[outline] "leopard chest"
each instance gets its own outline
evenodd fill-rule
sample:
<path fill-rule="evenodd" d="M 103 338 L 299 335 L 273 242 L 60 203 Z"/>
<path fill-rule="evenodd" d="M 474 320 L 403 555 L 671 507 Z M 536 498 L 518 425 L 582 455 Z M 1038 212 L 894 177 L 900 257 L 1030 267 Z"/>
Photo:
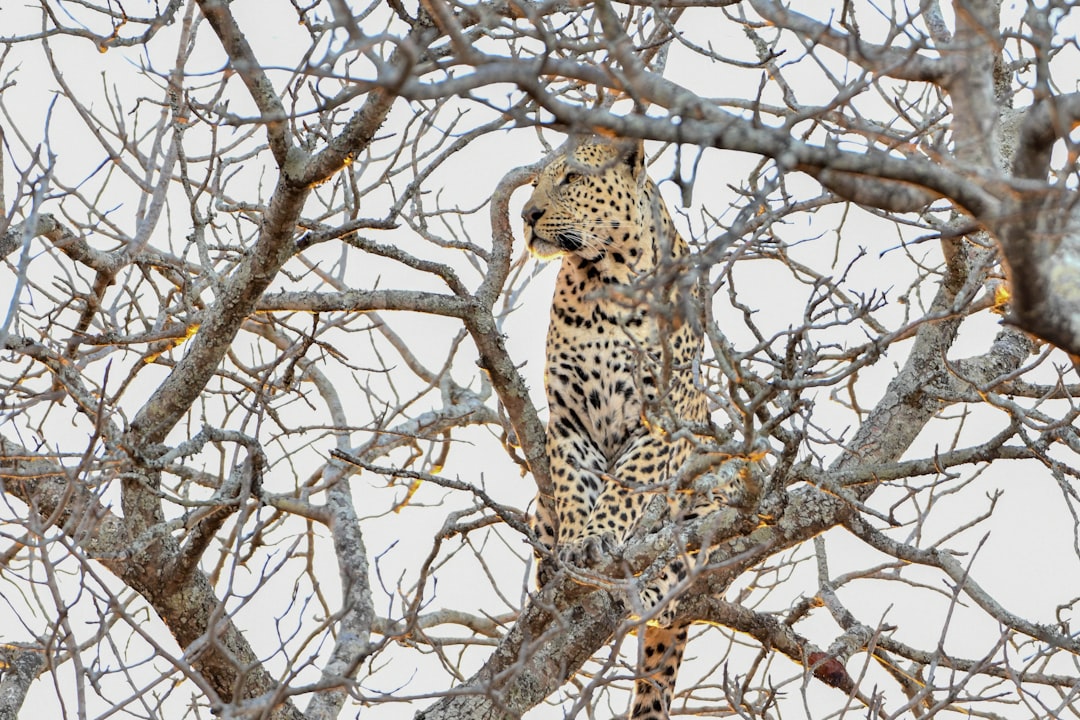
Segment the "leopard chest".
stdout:
<path fill-rule="evenodd" d="M 547 340 L 546 379 L 550 431 L 565 437 L 580 436 L 589 438 L 609 460 L 642 425 L 642 405 L 655 395 L 654 363 L 657 328 L 644 312 L 626 310 L 613 302 L 578 294 L 571 298 L 557 294 L 553 304 Z"/>
<path fill-rule="evenodd" d="M 609 339 L 568 338 L 554 327 L 549 334 L 546 381 L 552 430 L 566 436 L 573 434 L 590 438 L 609 460 L 629 437 L 640 426 L 642 402 L 638 375 L 635 371 L 635 359 L 628 343 Z"/>

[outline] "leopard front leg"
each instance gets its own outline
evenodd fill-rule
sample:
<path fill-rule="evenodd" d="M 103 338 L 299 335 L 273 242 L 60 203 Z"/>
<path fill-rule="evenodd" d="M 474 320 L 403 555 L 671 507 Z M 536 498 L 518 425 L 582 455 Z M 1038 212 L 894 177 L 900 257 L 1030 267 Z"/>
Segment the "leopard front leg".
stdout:
<path fill-rule="evenodd" d="M 690 450 L 689 442 L 670 439 L 657 433 L 640 435 L 631 442 L 613 465 L 612 472 L 593 508 L 584 536 L 587 541 L 581 551 L 591 559 L 594 554 L 609 557 L 617 552 L 635 530 L 647 504 L 656 493 L 667 491 L 664 483 L 672 477 Z M 672 624 L 676 608 L 669 595 L 687 576 L 685 557 L 675 559 L 640 591 L 641 614 L 648 618 L 651 625 L 666 627 Z"/>
<path fill-rule="evenodd" d="M 681 457 L 688 449 L 684 441 L 674 441 L 659 433 L 647 433 L 643 432 L 632 439 L 613 462 L 602 491 L 597 498 L 585 527 L 584 536 L 608 537 L 616 547 L 626 542 L 644 511 L 645 506 L 658 490 L 662 492 L 666 489 L 664 484 L 672 475 Z"/>
<path fill-rule="evenodd" d="M 565 562 L 576 563 L 575 543 L 584 535 L 591 512 L 601 491 L 602 471 L 606 461 L 599 449 L 590 439 L 577 436 L 563 436 L 549 428 L 547 446 L 554 495 L 551 499 L 538 495 L 532 525 L 538 541 L 547 553 L 537 552 L 537 585 L 542 588 L 554 574 L 554 552 Z"/>
<path fill-rule="evenodd" d="M 540 547 L 534 547 L 534 556 L 536 560 L 536 582 L 537 588 L 543 588 L 551 579 L 554 573 L 552 555 L 555 549 L 558 525 L 556 511 L 554 505 L 554 498 L 538 493 L 534 502 L 535 509 L 533 515 L 530 519 L 530 526 Z"/>
<path fill-rule="evenodd" d="M 642 470 L 646 473 L 670 451 L 670 443 L 665 443 L 661 438 L 642 434 L 632 440 L 614 462 L 600 461 L 591 472 L 575 474 L 575 492 L 564 494 L 566 513 L 560 510 L 559 519 L 561 524 L 564 514 L 569 516 L 570 527 L 559 527 L 558 555 L 561 561 L 579 567 L 589 567 L 613 556 L 628 538 L 649 497 L 648 493 L 641 492 L 641 483 L 652 481 L 641 475 Z M 587 504 L 579 501 L 583 498 L 588 498 Z"/>

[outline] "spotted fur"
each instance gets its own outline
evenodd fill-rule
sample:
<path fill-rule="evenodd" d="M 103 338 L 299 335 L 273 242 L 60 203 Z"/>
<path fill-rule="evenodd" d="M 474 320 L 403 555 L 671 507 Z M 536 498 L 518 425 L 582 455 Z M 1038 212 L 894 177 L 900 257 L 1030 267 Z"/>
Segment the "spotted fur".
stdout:
<path fill-rule="evenodd" d="M 592 139 L 580 142 L 541 170 L 523 213 L 526 241 L 532 253 L 545 258 L 561 257 L 562 263 L 552 304 L 546 351 L 546 387 L 549 412 L 547 446 L 555 497 L 538 499 L 534 527 L 540 542 L 562 560 L 583 565 L 627 541 L 652 494 L 647 488 L 662 491 L 693 449 L 685 430 L 706 425 L 709 418 L 706 396 L 695 382 L 695 361 L 703 343 L 696 324 L 685 317 L 686 299 L 677 296 L 670 283 L 656 282 L 690 251 L 676 231 L 656 186 L 645 174 L 643 147 Z M 675 680 L 687 638 L 686 625 L 670 626 L 673 610 L 668 605 L 645 630 L 632 708 L 632 720 L 667 719 Z M 675 560 L 656 582 L 641 592 L 642 610 L 651 614 L 664 602 L 667 591 L 687 575 L 684 563 Z M 550 571 L 550 558 L 539 563 L 538 579 L 543 585 Z M 678 508 L 684 519 L 701 508 Z M 650 283 L 660 291 L 643 290 Z"/>

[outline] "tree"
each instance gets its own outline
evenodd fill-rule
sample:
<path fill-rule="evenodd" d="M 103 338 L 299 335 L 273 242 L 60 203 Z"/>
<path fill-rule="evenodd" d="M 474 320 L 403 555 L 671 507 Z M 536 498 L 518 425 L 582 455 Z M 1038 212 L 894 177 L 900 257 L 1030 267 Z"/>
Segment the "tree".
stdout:
<path fill-rule="evenodd" d="M 760 0 L 424 3 L 271 5 L 210 0 L 145 4 L 45 2 L 4 10 L 0 251 L 6 311 L 0 329 L 3 649 L 0 717 L 14 717 L 25 700 L 75 716 L 332 718 L 357 715 L 438 718 L 601 716 L 622 712 L 635 665 L 634 589 L 669 558 L 688 552 L 694 570 L 681 596 L 680 616 L 702 621 L 674 704 L 683 716 L 1063 717 L 1077 715 L 1076 565 L 1077 383 L 1071 355 L 1080 352 L 1080 232 L 1077 213 L 1076 13 L 1070 2 L 816 3 L 803 8 Z M 648 139 L 656 177 L 696 255 L 668 281 L 710 290 L 699 317 L 709 335 L 701 380 L 715 399 L 715 436 L 701 458 L 761 478 L 760 503 L 643 536 L 597 567 L 564 569 L 545 589 L 532 591 L 526 505 L 547 477 L 539 386 L 548 272 L 521 256 L 513 216 L 539 159 L 569 131 Z"/>

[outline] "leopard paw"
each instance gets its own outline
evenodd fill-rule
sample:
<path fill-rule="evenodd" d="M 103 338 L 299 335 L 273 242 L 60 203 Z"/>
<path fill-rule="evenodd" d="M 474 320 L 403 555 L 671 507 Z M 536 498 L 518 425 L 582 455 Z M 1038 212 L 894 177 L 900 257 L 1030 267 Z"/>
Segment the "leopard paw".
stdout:
<path fill-rule="evenodd" d="M 559 559 L 564 563 L 583 568 L 591 567 L 606 559 L 613 557 L 617 553 L 618 547 L 613 533 L 606 533 L 596 535 L 590 535 L 560 546 L 558 550 Z"/>
<path fill-rule="evenodd" d="M 553 557 L 546 555 L 547 556 L 537 558 L 536 572 L 535 576 L 537 589 L 543 589 L 555 576 L 557 572 L 557 566 Z"/>

